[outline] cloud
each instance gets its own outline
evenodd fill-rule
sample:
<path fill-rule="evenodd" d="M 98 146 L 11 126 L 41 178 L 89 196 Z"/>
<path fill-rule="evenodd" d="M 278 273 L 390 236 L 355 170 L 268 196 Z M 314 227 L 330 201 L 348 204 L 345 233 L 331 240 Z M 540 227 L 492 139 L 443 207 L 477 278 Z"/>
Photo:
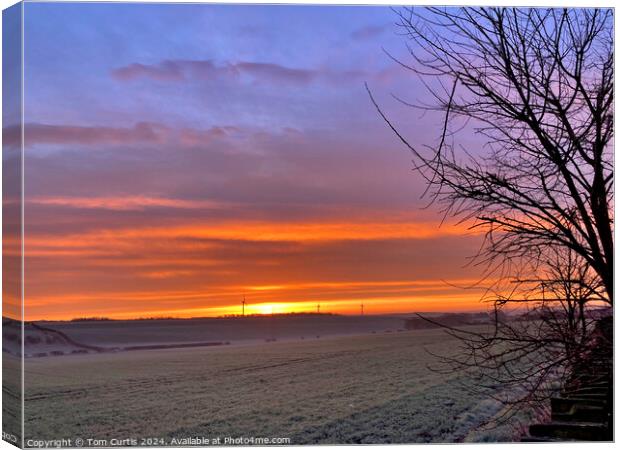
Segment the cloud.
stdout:
<path fill-rule="evenodd" d="M 205 209 L 220 208 L 224 206 L 222 203 L 208 200 L 191 200 L 144 196 L 137 196 L 107 197 L 51 197 L 45 196 L 28 199 L 28 204 L 58 207 L 63 207 L 79 209 L 97 209 L 119 211 L 144 211 L 150 208 L 200 209 Z"/>
<path fill-rule="evenodd" d="M 50 315 L 69 317 L 87 309 L 102 315 L 116 314 L 122 310 L 133 316 L 153 314 L 159 310 L 168 310 L 177 314 L 188 308 L 216 308 L 236 304 L 239 292 L 248 291 L 253 302 L 280 302 L 315 301 L 319 299 L 327 305 L 337 301 L 374 299 L 372 303 L 393 300 L 403 308 L 403 302 L 432 297 L 436 303 L 450 305 L 450 299 L 462 298 L 461 290 L 446 285 L 439 277 L 466 285 L 477 279 L 478 274 L 474 267 L 462 268 L 466 257 L 476 250 L 480 240 L 474 237 L 448 236 L 425 238 L 307 240 L 303 237 L 296 241 L 252 240 L 252 227 L 248 227 L 244 240 L 236 239 L 234 235 L 215 233 L 219 238 L 205 237 L 201 226 L 178 234 L 179 229 L 169 233 L 165 230 L 112 232 L 47 237 L 43 235 L 32 236 L 27 242 L 26 254 L 32 275 L 29 281 L 29 314 L 39 317 Z"/>
<path fill-rule="evenodd" d="M 366 77 L 368 73 L 362 70 L 334 70 L 326 67 L 310 69 L 293 68 L 273 63 L 241 61 L 217 64 L 212 60 L 164 60 L 157 64 L 148 65 L 139 63 L 135 63 L 115 69 L 111 73 L 112 77 L 120 81 L 128 81 L 145 78 L 157 81 L 178 81 L 190 79 L 213 80 L 228 80 L 233 79 L 240 82 L 251 83 L 255 82 L 272 84 L 305 85 L 318 81 L 341 83 Z"/>
<path fill-rule="evenodd" d="M 310 82 L 317 76 L 317 72 L 312 70 L 298 69 L 290 68 L 275 64 L 267 63 L 240 62 L 232 66 L 237 70 L 239 70 L 243 74 L 248 74 L 258 79 L 268 79 L 275 82 L 283 81 L 296 84 L 299 83 L 305 84 Z"/>
<path fill-rule="evenodd" d="M 415 214 L 418 221 L 422 213 L 415 208 L 423 203 L 416 200 L 423 187 L 410 173 L 408 155 L 395 145 L 389 146 L 368 135 L 363 139 L 343 138 L 339 133 L 322 130 L 269 130 L 240 127 L 216 127 L 212 129 L 180 129 L 158 125 L 157 140 L 132 143 L 126 135 L 133 127 L 122 128 L 126 144 L 109 144 L 109 132 L 104 140 L 77 141 L 70 133 L 65 143 L 56 138 L 50 152 L 46 147 L 43 133 L 35 137 L 42 147 L 29 152 L 28 167 L 29 200 L 39 199 L 28 210 L 38 218 L 30 222 L 30 226 L 39 225 L 50 228 L 54 208 L 79 208 L 80 221 L 63 221 L 63 227 L 115 225 L 131 219 L 169 224 L 179 213 L 170 207 L 151 205 L 143 211 L 139 210 L 142 197 L 200 201 L 208 199 L 236 208 L 186 208 L 182 215 L 198 220 L 226 219 L 235 220 L 316 220 L 357 217 L 361 220 L 383 215 L 392 219 L 403 212 Z M 437 220 L 437 216 L 428 212 L 424 217 L 430 221 Z M 112 210 L 115 214 L 95 214 L 102 209 Z M 128 198 L 128 204 L 121 205 L 122 198 Z M 66 129 L 76 128 L 69 124 Z"/>
<path fill-rule="evenodd" d="M 80 126 L 72 125 L 54 125 L 39 123 L 27 123 L 24 128 L 25 145 L 47 144 L 49 145 L 68 144 L 94 145 L 145 144 L 161 144 L 173 142 L 190 146 L 208 142 L 215 138 L 225 137 L 239 131 L 238 127 L 228 126 L 217 126 L 202 130 L 186 128 L 175 129 L 162 124 L 155 123 L 140 122 L 131 127 Z M 3 128 L 3 140 L 6 145 L 18 145 L 21 141 L 21 129 L 19 124 Z"/>
<path fill-rule="evenodd" d="M 2 130 L 3 140 L 3 146 L 10 147 L 17 146 L 21 144 L 21 126 L 18 124 L 14 124 L 16 125 L 4 126 Z"/>
<path fill-rule="evenodd" d="M 164 60 L 157 64 L 148 65 L 139 63 L 135 63 L 113 70 L 112 77 L 121 81 L 128 81 L 143 78 L 148 78 L 158 81 L 178 81 L 190 78 L 207 79 L 215 80 L 224 78 L 245 79 L 253 81 L 264 81 L 274 83 L 306 84 L 312 81 L 318 76 L 318 71 L 312 70 L 287 67 L 279 64 L 242 61 L 233 63 L 227 62 L 218 65 L 212 60 Z"/>
<path fill-rule="evenodd" d="M 458 236 L 462 237 L 468 234 L 467 225 L 444 227 L 439 227 L 436 222 L 370 222 L 334 221 L 326 220 L 314 222 L 303 222 L 227 221 L 211 219 L 208 223 L 191 224 L 191 218 L 186 218 L 186 222 L 175 226 L 138 226 L 134 228 L 108 229 L 72 234 L 66 234 L 65 238 L 61 238 L 57 235 L 47 244 L 64 250 L 76 245 L 81 246 L 89 242 L 96 246 L 107 240 L 113 241 L 150 239 L 157 240 L 186 239 L 195 242 L 209 240 L 221 240 L 263 242 L 312 242 L 392 240 L 399 239 L 428 239 L 440 237 Z M 120 205 L 125 206 L 122 199 L 118 199 L 111 205 L 118 209 Z M 30 238 L 31 246 L 39 241 L 34 236 Z M 469 235 L 473 236 L 483 234 L 479 231 Z"/>
<path fill-rule="evenodd" d="M 158 65 L 147 65 L 138 63 L 134 63 L 114 70 L 112 74 L 113 77 L 120 80 L 130 80 L 143 77 L 148 77 L 158 81 L 165 81 L 180 80 L 184 78 L 184 76 L 179 63 L 174 61 L 164 61 Z"/>
<path fill-rule="evenodd" d="M 145 123 L 138 123 L 130 128 L 121 128 L 94 126 L 84 126 L 50 125 L 34 123 L 30 123 L 25 126 L 25 145 L 37 143 L 60 144 L 72 143 L 85 144 L 116 144 L 150 142 L 161 142 L 162 134 L 167 129 L 159 124 Z"/>
<path fill-rule="evenodd" d="M 379 36 L 388 30 L 391 24 L 383 24 L 385 25 L 376 26 L 372 25 L 359 28 L 351 33 L 351 38 L 358 41 L 371 39 Z"/>

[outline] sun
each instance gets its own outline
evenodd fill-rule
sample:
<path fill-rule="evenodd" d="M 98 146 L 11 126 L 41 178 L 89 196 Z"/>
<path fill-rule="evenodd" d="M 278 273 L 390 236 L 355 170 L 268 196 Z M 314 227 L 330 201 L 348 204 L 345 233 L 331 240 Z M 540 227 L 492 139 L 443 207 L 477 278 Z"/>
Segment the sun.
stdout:
<path fill-rule="evenodd" d="M 274 304 L 268 303 L 264 303 L 266 304 L 261 304 L 255 305 L 255 307 L 258 313 L 267 315 L 272 314 L 276 312 L 276 308 Z"/>
<path fill-rule="evenodd" d="M 278 302 L 272 303 L 261 303 L 252 305 L 251 311 L 256 314 L 268 315 L 275 314 L 283 314 L 295 312 L 300 310 L 300 305 L 296 303 Z"/>

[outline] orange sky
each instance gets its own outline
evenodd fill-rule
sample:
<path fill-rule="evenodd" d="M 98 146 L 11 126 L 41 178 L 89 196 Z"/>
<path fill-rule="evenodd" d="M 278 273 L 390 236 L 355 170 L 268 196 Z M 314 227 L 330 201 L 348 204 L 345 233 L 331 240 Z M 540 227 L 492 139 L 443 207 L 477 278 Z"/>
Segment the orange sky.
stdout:
<path fill-rule="evenodd" d="M 214 316 L 240 313 L 243 294 L 247 300 L 246 313 L 315 312 L 319 303 L 322 312 L 359 314 L 362 302 L 367 315 L 394 312 L 462 310 L 481 309 L 480 291 L 464 291 L 447 283 L 466 286 L 475 282 L 474 271 L 462 267 L 478 238 L 461 226 L 438 227 L 438 223 L 418 222 L 401 216 L 397 222 L 380 222 L 377 217 L 347 221 L 341 219 L 321 222 L 272 222 L 249 220 L 238 222 L 212 219 L 201 225 L 188 223 L 181 213 L 174 225 L 125 227 L 128 221 L 123 220 L 108 228 L 51 233 L 44 230 L 26 234 L 25 244 L 26 278 L 26 319 L 31 320 L 51 319 L 59 320 L 91 316 L 120 318 L 171 316 L 177 317 Z M 113 214 L 135 202 L 109 198 L 90 201 L 53 198 L 37 200 L 27 204 L 27 211 L 56 216 L 60 210 L 69 214 L 92 209 Z M 138 203 L 146 209 L 154 204 L 170 206 L 174 202 L 167 200 Z M 181 204 L 185 213 L 204 206 Z M 10 255 L 17 250 L 6 247 L 5 253 Z M 449 261 L 457 251 L 460 258 Z"/>
<path fill-rule="evenodd" d="M 449 222 L 440 227 L 441 210 L 427 207 L 424 179 L 412 171 L 411 154 L 378 115 L 365 90 L 367 84 L 406 137 L 416 146 L 435 145 L 445 119 L 441 113 L 420 114 L 391 97 L 401 92 L 407 100 L 427 94 L 424 85 L 385 54 L 408 56 L 408 49 L 392 25 L 395 17 L 391 8 L 344 8 L 167 6 L 123 8 L 124 26 L 119 29 L 117 5 L 29 5 L 26 16 L 29 37 L 24 44 L 26 90 L 23 97 L 24 177 L 25 318 L 31 320 L 102 316 L 117 318 L 165 316 L 215 316 L 240 312 L 240 303 L 245 293 L 249 312 L 316 311 L 357 314 L 363 301 L 366 314 L 483 309 L 480 291 L 461 289 L 480 277 L 480 269 L 467 263 L 480 247 L 481 237 Z M 7 114 L 4 133 L 5 195 L 5 268 L 4 315 L 19 315 L 19 241 L 14 233 L 19 227 L 19 166 L 22 108 Z M 464 131 L 459 136 L 459 145 L 475 152 L 483 142 Z"/>
<path fill-rule="evenodd" d="M 322 312 L 359 314 L 363 302 L 366 315 L 395 312 L 465 310 L 481 309 L 480 291 L 460 289 L 476 282 L 478 273 L 472 267 L 463 267 L 479 242 L 480 236 L 468 231 L 464 225 L 440 225 L 430 220 L 416 220 L 416 213 L 392 213 L 388 222 L 383 214 L 360 210 L 348 217 L 326 215 L 323 220 L 303 221 L 229 220 L 213 217 L 198 221 L 194 216 L 205 209 L 204 202 L 187 202 L 164 198 L 84 198 L 38 197 L 26 203 L 26 237 L 24 242 L 26 271 L 25 286 L 27 320 L 63 320 L 77 317 L 104 316 L 112 318 L 216 316 L 241 313 L 240 302 L 245 294 L 247 313 L 315 312 L 319 303 Z M 167 218 L 168 226 L 147 224 L 126 215 L 150 210 L 154 205 L 177 213 Z M 4 261 L 18 262 L 20 242 L 5 233 Z M 5 314 L 15 317 L 19 306 L 18 297 L 5 294 Z M 88 214 L 109 220 L 105 227 L 85 219 Z"/>

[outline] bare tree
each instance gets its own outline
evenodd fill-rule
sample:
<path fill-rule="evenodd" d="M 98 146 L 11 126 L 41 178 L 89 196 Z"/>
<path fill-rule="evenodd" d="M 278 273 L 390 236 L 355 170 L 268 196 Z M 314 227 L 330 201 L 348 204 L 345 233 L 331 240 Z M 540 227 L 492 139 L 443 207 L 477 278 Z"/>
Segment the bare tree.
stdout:
<path fill-rule="evenodd" d="M 451 327 L 428 318 L 424 319 L 437 324 L 459 340 L 461 346 L 451 354 L 436 354 L 439 364 L 432 368 L 437 371 L 450 373 L 456 370 L 469 370 L 476 384 L 465 387 L 485 393 L 512 407 L 505 410 L 504 418 L 508 418 L 522 405 L 539 406 L 557 391 L 559 385 L 568 379 L 574 368 L 582 364 L 588 356 L 595 331 L 594 325 L 600 317 L 597 310 L 588 310 L 587 304 L 601 301 L 599 290 L 591 272 L 571 250 L 563 250 L 553 247 L 546 254 L 548 262 L 539 271 L 535 279 L 510 278 L 513 288 L 509 293 L 491 291 L 487 295 L 493 299 L 493 319 L 490 326 L 481 330 Z M 502 307 L 519 302 L 518 314 L 502 314 Z"/>
<path fill-rule="evenodd" d="M 397 10 L 399 27 L 408 38 L 411 62 L 396 61 L 419 76 L 431 94 L 433 103 L 415 104 L 398 99 L 413 107 L 442 113 L 443 123 L 436 145 L 418 146 L 409 141 L 368 93 L 383 118 L 414 156 L 415 169 L 427 180 L 426 197 L 443 208 L 444 214 L 472 224 L 473 229 L 484 230 L 485 242 L 474 261 L 486 267 L 488 279 L 497 279 L 484 298 L 493 302 L 496 312 L 513 304 L 527 309 L 530 320 L 504 321 L 498 313 L 492 331 L 482 333 L 453 329 L 447 330 L 461 338 L 464 348 L 455 358 L 443 357 L 454 367 L 477 367 L 491 383 L 515 383 L 524 388 L 520 401 L 530 401 L 540 393 L 542 386 L 581 355 L 589 337 L 587 306 L 613 304 L 613 79 L 613 19 L 611 10 L 589 9 L 477 8 L 406 8 Z M 458 140 L 459 132 L 474 132 L 484 143 L 478 148 L 463 148 Z"/>

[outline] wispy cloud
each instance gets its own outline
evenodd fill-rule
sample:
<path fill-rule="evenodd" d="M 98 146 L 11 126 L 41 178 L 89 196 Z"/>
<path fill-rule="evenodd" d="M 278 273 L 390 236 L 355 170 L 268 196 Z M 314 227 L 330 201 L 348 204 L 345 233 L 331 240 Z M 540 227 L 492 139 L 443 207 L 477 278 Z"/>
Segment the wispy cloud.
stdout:
<path fill-rule="evenodd" d="M 79 209 L 98 209 L 120 211 L 143 211 L 150 208 L 202 209 L 209 208 L 220 208 L 225 206 L 220 202 L 205 200 L 191 200 L 143 196 L 125 196 L 123 197 L 36 197 L 27 200 L 28 204 L 59 207 L 65 207 Z"/>
<path fill-rule="evenodd" d="M 37 243 L 44 244 L 47 249 L 56 248 L 63 250 L 76 246 L 81 247 L 88 243 L 98 246 L 105 242 L 109 243 L 148 239 L 155 240 L 190 240 L 195 243 L 199 241 L 228 240 L 239 242 L 307 242 L 360 241 L 411 239 L 415 240 L 445 237 L 462 236 L 468 232 L 465 225 L 458 227 L 438 227 L 437 223 L 419 222 L 373 222 L 359 223 L 342 221 L 336 222 L 323 221 L 314 223 L 284 222 L 255 222 L 219 221 L 212 219 L 206 224 L 167 226 L 138 226 L 131 228 L 97 230 L 75 234 L 66 234 L 62 238 L 58 235 L 43 235 L 39 238 L 33 235 L 29 240 L 33 252 Z M 118 205 L 114 205 L 119 207 L 123 200 L 118 200 Z"/>
<path fill-rule="evenodd" d="M 120 81 L 129 81 L 137 79 L 147 78 L 157 81 L 178 81 L 190 79 L 198 79 L 218 81 L 224 79 L 228 80 L 233 79 L 241 82 L 278 83 L 284 83 L 292 85 L 306 85 L 316 81 L 339 82 L 366 77 L 367 73 L 361 70 L 334 70 L 330 68 L 295 68 L 273 63 L 244 61 L 218 63 L 209 59 L 205 60 L 164 60 L 156 64 L 133 63 L 116 69 L 111 72 L 112 77 Z"/>
<path fill-rule="evenodd" d="M 140 122 L 130 127 L 82 126 L 60 124 L 27 123 L 24 128 L 25 145 L 48 144 L 111 145 L 126 144 L 160 144 L 172 142 L 188 145 L 194 145 L 206 142 L 238 132 L 239 128 L 232 126 L 216 126 L 206 129 L 174 128 L 158 123 Z M 21 127 L 14 125 L 3 128 L 3 140 L 6 145 L 18 145 L 21 141 Z"/>
<path fill-rule="evenodd" d="M 217 80 L 223 78 L 246 79 L 254 81 L 282 82 L 296 84 L 306 84 L 314 80 L 319 75 L 317 71 L 305 69 L 293 68 L 271 63 L 242 61 L 218 64 L 212 60 L 165 60 L 155 64 L 147 64 L 135 63 L 113 70 L 112 75 L 116 80 L 126 81 L 143 78 L 148 78 L 159 81 L 176 81 L 193 78 Z"/>
<path fill-rule="evenodd" d="M 351 38 L 361 41 L 364 40 L 369 40 L 377 37 L 381 35 L 387 31 L 391 25 L 389 24 L 382 25 L 371 25 L 362 27 L 357 29 L 351 33 Z"/>

